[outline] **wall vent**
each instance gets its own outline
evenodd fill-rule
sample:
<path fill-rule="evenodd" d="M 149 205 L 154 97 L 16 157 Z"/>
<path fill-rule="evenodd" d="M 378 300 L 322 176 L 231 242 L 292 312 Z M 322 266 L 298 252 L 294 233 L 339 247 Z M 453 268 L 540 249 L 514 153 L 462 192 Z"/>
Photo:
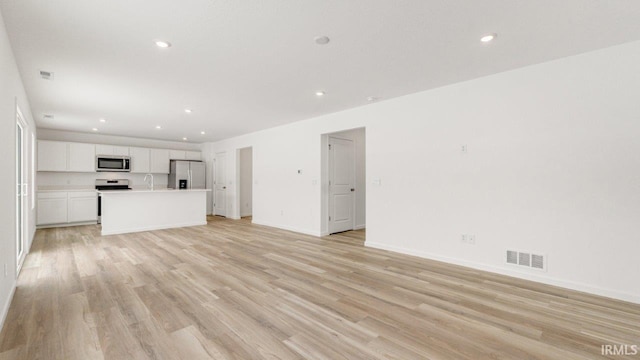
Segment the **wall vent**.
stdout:
<path fill-rule="evenodd" d="M 506 250 L 506 264 L 516 265 L 520 267 L 525 267 L 540 270 L 546 271 L 546 255 L 537 254 L 530 252 L 519 251 L 513 250 Z"/>
<path fill-rule="evenodd" d="M 54 76 L 54 73 L 52 72 L 40 70 L 40 72 L 39 72 L 42 79 L 47 80 L 53 80 Z"/>
<path fill-rule="evenodd" d="M 531 259 L 531 267 L 533 268 L 540 269 L 544 270 L 545 268 L 544 256 L 540 255 L 532 254 Z"/>

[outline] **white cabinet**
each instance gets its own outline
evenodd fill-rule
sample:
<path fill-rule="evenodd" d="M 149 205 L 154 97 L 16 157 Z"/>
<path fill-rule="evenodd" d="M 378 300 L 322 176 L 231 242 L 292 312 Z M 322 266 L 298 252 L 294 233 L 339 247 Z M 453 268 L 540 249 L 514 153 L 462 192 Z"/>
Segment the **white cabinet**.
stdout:
<path fill-rule="evenodd" d="M 131 160 L 131 173 L 150 173 L 150 149 L 144 148 L 131 147 L 129 148 Z"/>
<path fill-rule="evenodd" d="M 200 161 L 201 159 L 201 153 L 198 151 L 190 151 L 174 150 L 170 150 L 170 159 L 173 160 L 196 160 Z"/>
<path fill-rule="evenodd" d="M 38 193 L 37 198 L 37 218 L 36 225 L 42 225 L 68 223 L 67 212 L 67 192 L 48 192 L 46 193 Z"/>
<path fill-rule="evenodd" d="M 201 159 L 201 152 L 197 151 L 186 151 L 185 154 L 185 159 L 188 160 L 195 160 L 200 161 Z"/>
<path fill-rule="evenodd" d="M 121 146 L 113 146 L 113 155 L 120 156 L 130 156 L 130 151 L 129 147 Z"/>
<path fill-rule="evenodd" d="M 54 141 L 46 141 L 40 140 L 38 143 L 38 171 L 67 171 L 67 143 Z"/>
<path fill-rule="evenodd" d="M 170 169 L 169 150 L 163 149 L 150 149 L 150 173 L 163 174 L 168 174 Z"/>
<path fill-rule="evenodd" d="M 99 144 L 86 144 L 82 143 L 41 140 L 38 143 L 38 171 L 77 172 L 95 172 L 96 155 L 131 156 L 131 173 L 144 173 L 169 174 L 170 160 L 201 160 L 201 152 L 195 151 L 156 149 Z"/>
<path fill-rule="evenodd" d="M 96 149 L 95 151 L 96 155 L 105 155 L 126 156 L 130 156 L 130 154 L 129 147 L 122 146 L 106 145 L 100 144 L 96 144 Z"/>
<path fill-rule="evenodd" d="M 37 194 L 37 219 L 36 223 L 38 226 L 45 225 L 60 225 L 70 223 L 80 223 L 93 222 L 97 221 L 97 193 L 94 191 L 71 191 L 69 192 L 59 191 L 53 192 L 41 192 Z"/>
<path fill-rule="evenodd" d="M 91 144 L 61 142 L 40 140 L 38 143 L 38 171 L 56 171 L 63 172 L 67 171 L 76 172 L 95 172 L 95 145 Z"/>
<path fill-rule="evenodd" d="M 68 163 L 68 171 L 77 172 L 95 172 L 95 163 L 96 159 L 95 154 L 95 145 L 91 144 L 73 143 L 68 143 L 68 154 L 69 158 Z"/>
<path fill-rule="evenodd" d="M 177 150 L 170 150 L 169 152 L 170 160 L 185 160 L 186 158 L 186 153 L 185 151 Z"/>
<path fill-rule="evenodd" d="M 83 192 L 68 192 L 68 207 L 67 211 L 68 215 L 68 222 L 72 223 L 75 222 L 80 222 L 97 221 L 97 193 L 94 191 L 89 191 Z"/>

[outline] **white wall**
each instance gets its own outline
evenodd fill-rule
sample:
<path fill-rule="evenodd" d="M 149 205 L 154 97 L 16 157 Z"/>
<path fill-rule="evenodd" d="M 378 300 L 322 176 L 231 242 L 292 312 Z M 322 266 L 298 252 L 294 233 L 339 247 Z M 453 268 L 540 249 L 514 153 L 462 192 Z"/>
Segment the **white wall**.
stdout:
<path fill-rule="evenodd" d="M 240 216 L 243 217 L 252 215 L 252 181 L 253 183 L 252 170 L 253 166 L 252 161 L 252 148 L 239 149 L 240 155 L 239 159 L 240 163 L 239 167 L 240 175 L 240 194 L 239 198 Z"/>
<path fill-rule="evenodd" d="M 321 234 L 321 188 L 327 185 L 320 181 L 321 158 L 321 134 L 366 126 L 367 190 L 367 245 L 403 252 L 633 301 L 640 302 L 640 260 L 640 236 L 637 230 L 640 217 L 640 70 L 640 41 L 511 71 L 262 131 L 206 145 L 208 162 L 216 151 L 225 151 L 233 158 L 236 149 L 252 146 L 254 154 L 253 222 L 314 234 Z M 548 272 L 528 271 L 506 266 L 503 254 L 507 248 L 544 252 L 548 257 Z M 472 245 L 460 243 L 461 234 L 475 234 L 477 243 Z M 236 161 L 227 159 L 229 174 L 234 174 Z M 469 147 L 466 154 L 461 152 L 462 145 Z"/>
<path fill-rule="evenodd" d="M 38 140 L 45 140 L 78 142 L 113 145 L 156 148 L 197 151 L 201 150 L 202 145 L 194 143 L 168 141 L 151 139 L 118 136 L 95 133 L 85 133 L 64 131 L 48 129 L 38 129 Z"/>
<path fill-rule="evenodd" d="M 4 22 L 0 12 L 0 154 L 0 167 L 3 171 L 3 176 L 0 176 L 0 329 L 4 321 L 16 282 L 16 233 L 15 229 L 16 223 L 15 213 L 16 209 L 16 144 L 15 140 L 16 124 L 16 105 L 19 107 L 28 125 L 27 137 L 31 140 L 31 135 L 36 132 L 28 101 L 9 42 Z M 35 229 L 35 211 L 31 206 L 31 192 L 29 191 L 29 205 L 26 217 L 29 229 L 28 234 L 28 246 L 31 243 Z M 29 168 L 32 168 L 31 143 L 29 139 L 27 156 L 29 160 Z M 3 269 L 6 264 L 8 273 L 5 277 Z M 30 173 L 28 177 L 29 185 L 32 178 Z"/>

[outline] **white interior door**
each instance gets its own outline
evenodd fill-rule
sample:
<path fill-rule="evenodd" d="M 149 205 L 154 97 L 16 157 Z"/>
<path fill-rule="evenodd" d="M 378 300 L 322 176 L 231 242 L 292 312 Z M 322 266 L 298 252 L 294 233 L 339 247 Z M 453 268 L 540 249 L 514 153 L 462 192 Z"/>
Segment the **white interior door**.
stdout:
<path fill-rule="evenodd" d="M 354 144 L 351 140 L 329 137 L 329 228 L 329 233 L 333 233 L 350 230 L 354 229 L 355 207 L 355 153 Z"/>
<path fill-rule="evenodd" d="M 214 164 L 214 215 L 226 216 L 226 192 L 227 188 L 226 175 L 226 152 L 216 153 Z"/>

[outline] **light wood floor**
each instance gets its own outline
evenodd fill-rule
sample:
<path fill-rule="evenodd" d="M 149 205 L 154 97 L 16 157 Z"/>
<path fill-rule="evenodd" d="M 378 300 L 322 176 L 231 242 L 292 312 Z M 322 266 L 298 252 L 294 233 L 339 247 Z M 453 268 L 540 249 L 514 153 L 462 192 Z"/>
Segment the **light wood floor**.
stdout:
<path fill-rule="evenodd" d="M 97 226 L 38 230 L 31 254 L 27 257 L 0 341 L 0 359 L 401 359 L 601 359 L 601 344 L 640 344 L 640 306 L 384 251 L 363 247 L 363 230 L 322 238 L 317 238 L 250 224 L 247 220 L 234 221 L 211 217 L 207 226 L 101 237 Z"/>

